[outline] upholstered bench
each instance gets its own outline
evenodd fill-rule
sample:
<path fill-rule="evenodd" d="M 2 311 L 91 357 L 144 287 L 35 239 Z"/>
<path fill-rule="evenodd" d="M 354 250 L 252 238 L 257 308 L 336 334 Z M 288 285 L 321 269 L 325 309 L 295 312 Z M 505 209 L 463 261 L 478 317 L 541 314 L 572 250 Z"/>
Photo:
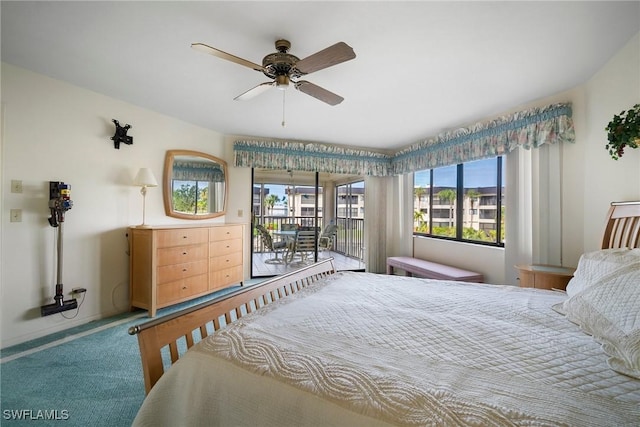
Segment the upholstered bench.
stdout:
<path fill-rule="evenodd" d="M 420 277 L 432 279 L 447 280 L 481 283 L 484 281 L 483 275 L 476 272 L 469 271 L 438 263 L 411 257 L 387 257 L 387 274 L 394 274 L 394 268 L 404 270 L 408 276 L 416 275 Z"/>

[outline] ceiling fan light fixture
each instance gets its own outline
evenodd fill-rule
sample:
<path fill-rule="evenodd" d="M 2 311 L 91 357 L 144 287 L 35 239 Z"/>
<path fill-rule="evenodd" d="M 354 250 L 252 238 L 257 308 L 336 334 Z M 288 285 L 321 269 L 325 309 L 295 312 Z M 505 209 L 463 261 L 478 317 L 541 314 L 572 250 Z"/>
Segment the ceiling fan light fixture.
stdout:
<path fill-rule="evenodd" d="M 286 90 L 289 86 L 290 80 L 289 76 L 285 75 L 279 75 L 277 76 L 276 77 L 276 88 L 282 90 Z"/>

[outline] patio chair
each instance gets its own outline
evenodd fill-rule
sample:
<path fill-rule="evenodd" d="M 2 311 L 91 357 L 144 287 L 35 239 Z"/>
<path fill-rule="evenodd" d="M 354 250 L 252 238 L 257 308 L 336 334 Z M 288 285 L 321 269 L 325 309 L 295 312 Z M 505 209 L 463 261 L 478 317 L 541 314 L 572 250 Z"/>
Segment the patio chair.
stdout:
<path fill-rule="evenodd" d="M 319 250 L 322 251 L 329 250 L 333 248 L 333 241 L 337 232 L 338 228 L 336 224 L 328 224 L 321 233 L 319 237 L 318 244 Z"/>
<path fill-rule="evenodd" d="M 256 224 L 255 227 L 259 233 L 262 240 L 264 247 L 270 252 L 275 252 L 275 257 L 264 261 L 265 263 L 270 264 L 280 264 L 284 262 L 284 258 L 278 258 L 278 254 L 285 251 L 287 249 L 287 245 L 286 241 L 280 241 L 274 242 L 272 237 L 268 230 L 264 226 L 260 224 Z"/>
<path fill-rule="evenodd" d="M 316 246 L 316 232 L 311 230 L 301 230 L 297 233 L 295 241 L 294 250 L 292 254 L 292 260 L 294 256 L 300 256 L 300 261 L 295 262 L 305 264 L 309 262 L 309 257 L 313 258 L 315 252 Z M 313 259 L 310 260 L 313 262 Z"/>

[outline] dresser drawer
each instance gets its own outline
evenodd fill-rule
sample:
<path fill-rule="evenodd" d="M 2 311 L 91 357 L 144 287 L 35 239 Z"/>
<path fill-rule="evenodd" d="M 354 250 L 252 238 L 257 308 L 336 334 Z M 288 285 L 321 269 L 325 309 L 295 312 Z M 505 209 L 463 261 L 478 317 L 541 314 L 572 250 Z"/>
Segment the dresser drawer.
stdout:
<path fill-rule="evenodd" d="M 212 227 L 210 230 L 209 240 L 213 242 L 213 241 L 217 241 L 235 239 L 242 239 L 242 226 L 224 226 L 222 227 Z"/>
<path fill-rule="evenodd" d="M 182 246 L 171 248 L 157 249 L 157 265 L 160 266 L 176 264 L 181 264 L 187 262 L 191 262 L 208 258 L 208 246 L 205 242 L 205 244 Z"/>
<path fill-rule="evenodd" d="M 230 240 L 219 241 L 209 242 L 209 254 L 211 257 L 224 255 L 236 252 L 242 252 L 242 239 L 232 239 Z"/>
<path fill-rule="evenodd" d="M 216 271 L 210 273 L 210 290 L 218 289 L 226 287 L 233 284 L 242 282 L 243 276 L 242 266 L 239 265 L 234 267 L 223 269 Z"/>
<path fill-rule="evenodd" d="M 242 264 L 242 252 L 236 252 L 234 253 L 228 254 L 220 256 L 211 257 L 209 266 L 212 272 L 220 269 L 224 269 Z"/>
<path fill-rule="evenodd" d="M 130 247 L 130 306 L 147 309 L 150 317 L 155 317 L 158 308 L 165 307 L 190 300 L 242 282 L 244 278 L 244 244 L 243 237 L 246 224 L 222 224 L 189 225 L 181 228 L 175 225 L 144 227 L 129 227 L 128 232 Z"/>
<path fill-rule="evenodd" d="M 207 292 L 208 290 L 207 282 L 206 275 L 195 276 L 185 279 L 160 285 L 157 286 L 157 304 L 160 305 L 168 304 L 181 301 L 195 295 Z"/>
<path fill-rule="evenodd" d="M 203 260 L 199 261 L 180 264 L 167 265 L 158 267 L 156 280 L 158 284 L 161 284 L 175 281 L 193 276 L 205 274 L 208 272 L 207 260 Z"/>
<path fill-rule="evenodd" d="M 157 247 L 161 248 L 188 245 L 202 243 L 206 243 L 208 240 L 208 230 L 205 228 L 192 228 L 194 229 L 184 228 L 186 229 L 166 230 L 161 230 L 157 231 Z"/>

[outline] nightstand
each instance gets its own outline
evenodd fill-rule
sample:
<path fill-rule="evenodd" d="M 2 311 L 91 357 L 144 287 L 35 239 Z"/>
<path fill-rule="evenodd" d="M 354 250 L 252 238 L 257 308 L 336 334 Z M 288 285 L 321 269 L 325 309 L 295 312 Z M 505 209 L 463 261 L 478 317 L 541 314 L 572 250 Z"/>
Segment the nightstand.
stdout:
<path fill-rule="evenodd" d="M 520 287 L 530 287 L 542 289 L 552 289 L 565 290 L 569 280 L 574 276 L 575 268 L 550 265 L 532 264 L 534 265 L 517 265 L 514 267 L 518 270 Z"/>

